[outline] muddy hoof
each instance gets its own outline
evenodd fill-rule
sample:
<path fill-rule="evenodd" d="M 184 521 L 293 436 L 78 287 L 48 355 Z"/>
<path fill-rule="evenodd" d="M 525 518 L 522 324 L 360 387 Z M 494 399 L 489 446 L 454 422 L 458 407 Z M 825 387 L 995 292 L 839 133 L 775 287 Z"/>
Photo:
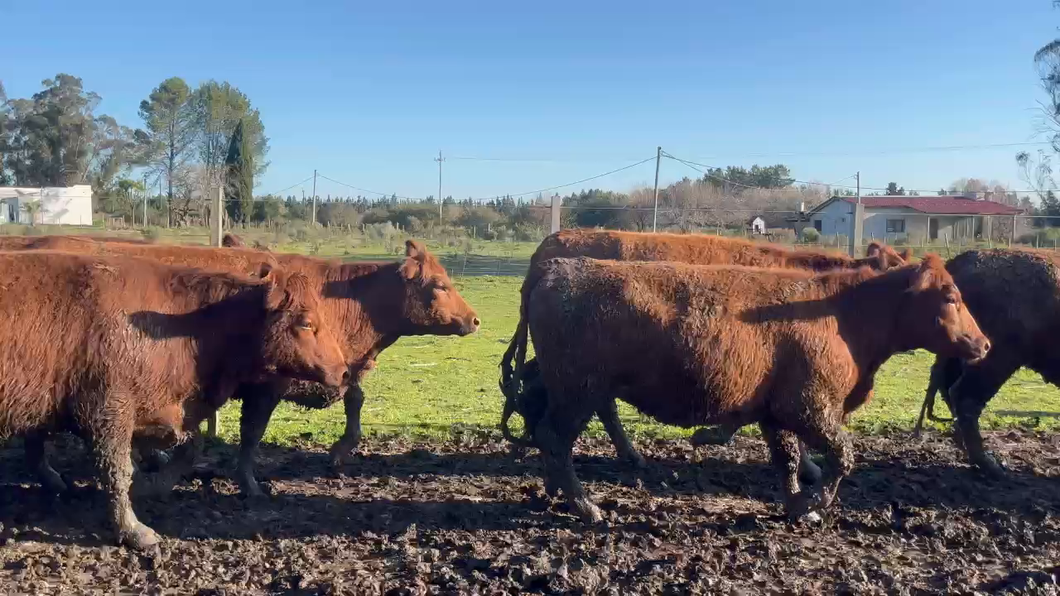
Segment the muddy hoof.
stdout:
<path fill-rule="evenodd" d="M 594 504 L 586 498 L 572 500 L 570 504 L 571 511 L 586 523 L 598 523 L 604 520 L 601 510 Z"/>
<path fill-rule="evenodd" d="M 974 462 L 975 467 L 987 476 L 994 479 L 1000 479 L 1006 477 L 1007 471 L 1003 464 L 995 457 L 991 454 L 987 453 L 979 460 Z"/>
<path fill-rule="evenodd" d="M 41 473 L 40 480 L 42 488 L 51 493 L 56 494 L 62 494 L 68 491 L 70 485 L 59 473 L 53 471 Z"/>
<path fill-rule="evenodd" d="M 262 489 L 260 484 L 253 479 L 242 481 L 239 483 L 242 497 L 253 500 L 262 499 L 267 499 L 270 495 Z"/>
<path fill-rule="evenodd" d="M 355 442 L 352 447 L 344 441 L 340 441 L 333 446 L 330 451 L 331 463 L 332 467 L 337 469 L 347 465 L 357 450 L 357 446 Z"/>
<path fill-rule="evenodd" d="M 735 435 L 723 427 L 717 426 L 715 427 L 703 427 L 696 430 L 690 438 L 691 444 L 695 447 L 706 445 L 728 445 L 732 440 Z"/>
<path fill-rule="evenodd" d="M 137 523 L 136 527 L 119 533 L 119 540 L 121 544 L 145 556 L 153 558 L 159 556 L 161 539 L 154 530 L 141 523 Z"/>
<path fill-rule="evenodd" d="M 558 485 L 549 478 L 546 477 L 544 480 L 544 488 L 546 495 L 550 498 L 554 498 L 558 497 L 559 489 Z"/>
<path fill-rule="evenodd" d="M 639 453 L 635 452 L 619 455 L 629 466 L 637 470 L 645 470 L 648 466 L 646 459 Z"/>
<path fill-rule="evenodd" d="M 822 477 L 822 471 L 816 463 L 807 460 L 800 465 L 799 472 L 799 479 L 804 485 L 813 486 L 819 483 Z"/>

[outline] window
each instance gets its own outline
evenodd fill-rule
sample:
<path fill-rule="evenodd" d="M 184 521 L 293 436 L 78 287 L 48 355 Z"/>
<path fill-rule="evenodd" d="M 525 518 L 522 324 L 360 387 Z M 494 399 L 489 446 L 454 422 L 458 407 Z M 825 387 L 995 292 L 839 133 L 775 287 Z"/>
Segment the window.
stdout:
<path fill-rule="evenodd" d="M 887 219 L 886 222 L 886 233 L 905 233 L 905 219 Z"/>
<path fill-rule="evenodd" d="M 822 230 L 822 220 L 818 219 L 819 220 L 814 220 L 813 225 L 815 229 L 819 232 L 823 231 Z"/>

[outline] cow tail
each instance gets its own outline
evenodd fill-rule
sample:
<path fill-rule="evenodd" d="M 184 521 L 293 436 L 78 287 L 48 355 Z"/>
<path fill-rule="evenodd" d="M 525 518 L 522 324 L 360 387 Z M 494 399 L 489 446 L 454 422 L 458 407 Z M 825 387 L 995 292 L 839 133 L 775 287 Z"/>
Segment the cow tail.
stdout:
<path fill-rule="evenodd" d="M 504 438 L 516 445 L 527 447 L 533 446 L 528 437 L 531 429 L 524 429 L 524 437 L 516 437 L 512 434 L 508 423 L 512 414 L 518 410 L 518 401 L 526 358 L 528 339 L 528 307 L 530 293 L 542 276 L 544 268 L 534 264 L 528 273 L 521 290 L 520 316 L 515 333 L 502 358 L 500 388 L 505 397 L 505 402 L 500 426 Z"/>

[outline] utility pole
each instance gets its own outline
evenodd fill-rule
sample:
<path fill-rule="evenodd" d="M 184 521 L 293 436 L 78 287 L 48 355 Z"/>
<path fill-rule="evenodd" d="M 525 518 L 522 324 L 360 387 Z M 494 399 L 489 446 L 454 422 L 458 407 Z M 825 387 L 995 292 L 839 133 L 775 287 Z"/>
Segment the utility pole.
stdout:
<path fill-rule="evenodd" d="M 657 149 L 657 159 L 655 175 L 654 190 L 654 200 L 653 223 L 653 233 L 656 232 L 657 226 L 658 204 L 658 188 L 661 157 L 662 150 L 660 145 Z"/>
<path fill-rule="evenodd" d="M 445 161 L 441 150 L 439 150 L 439 156 L 434 160 L 438 162 L 439 171 L 438 192 L 438 196 L 437 198 L 439 206 L 439 226 L 442 225 L 443 215 L 442 185 L 442 163 Z"/>
<path fill-rule="evenodd" d="M 312 202 L 313 200 L 312 209 L 312 218 L 311 222 L 314 227 L 316 226 L 316 200 L 317 202 L 316 191 L 317 171 L 315 168 L 313 178 L 313 193 Z"/>
<path fill-rule="evenodd" d="M 863 236 L 864 208 L 862 201 L 860 186 L 860 172 L 856 172 L 856 197 L 857 201 L 853 208 L 850 235 L 848 241 L 848 252 L 851 257 L 856 257 L 858 251 L 861 247 Z"/>

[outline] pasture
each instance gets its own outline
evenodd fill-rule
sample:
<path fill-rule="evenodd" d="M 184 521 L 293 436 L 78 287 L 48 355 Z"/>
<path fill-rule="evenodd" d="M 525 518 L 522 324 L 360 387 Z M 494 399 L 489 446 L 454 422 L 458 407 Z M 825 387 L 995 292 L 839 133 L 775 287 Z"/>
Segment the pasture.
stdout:
<path fill-rule="evenodd" d="M 779 484 L 756 428 L 745 428 L 732 446 L 690 448 L 686 430 L 656 424 L 622 404 L 622 420 L 652 465 L 640 473 L 618 463 L 598 421 L 579 444 L 575 465 L 609 519 L 596 528 L 584 525 L 543 495 L 536 454 L 513 460 L 497 429 L 503 399 L 497 386 L 499 360 L 517 323 L 521 274 L 535 245 L 476 242 L 469 247 L 430 246 L 444 261 L 464 297 L 484 322 L 472 337 L 406 337 L 383 353 L 365 383 L 362 453 L 336 475 L 327 466 L 326 448 L 341 435 L 345 423 L 341 403 L 328 410 L 308 410 L 282 403 L 266 432 L 259 473 L 272 495 L 262 500 L 244 500 L 224 473 L 234 465 L 240 405 L 231 402 L 222 410 L 220 439 L 209 446 L 206 463 L 169 498 L 137 501 L 137 511 L 165 537 L 164 558 L 151 565 L 101 539 L 102 506 L 87 485 L 60 499 L 43 495 L 21 463 L 17 440 L 0 452 L 0 583 L 22 593 L 352 594 L 357 593 L 730 593 L 803 592 L 896 593 L 1020 589 L 1033 593 L 1060 579 L 1060 449 L 1055 418 L 999 416 L 1002 411 L 1060 412 L 1060 390 L 1023 370 L 989 404 L 983 422 L 990 444 L 1012 470 L 1009 478 L 991 481 L 968 468 L 943 425 L 931 426 L 919 442 L 909 435 L 922 402 L 932 356 L 922 352 L 895 355 L 877 374 L 874 400 L 853 415 L 849 427 L 857 436 L 857 468 L 842 487 L 837 507 L 819 526 L 789 525 L 782 517 Z M 393 258 L 393 248 L 356 240 L 332 239 L 284 243 L 274 249 L 347 259 Z M 56 458 L 64 471 L 76 476 L 84 456 L 76 442 L 62 441 Z M 189 242 L 199 238 L 164 235 L 161 242 Z M 940 399 L 936 411 L 949 416 Z"/>

